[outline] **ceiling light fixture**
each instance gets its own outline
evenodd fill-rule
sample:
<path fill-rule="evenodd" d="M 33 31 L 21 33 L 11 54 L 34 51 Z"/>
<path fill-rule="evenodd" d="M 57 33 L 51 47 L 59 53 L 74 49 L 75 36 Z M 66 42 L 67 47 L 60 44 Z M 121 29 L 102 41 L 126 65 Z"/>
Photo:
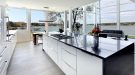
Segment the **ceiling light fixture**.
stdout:
<path fill-rule="evenodd" d="M 49 7 L 44 7 L 45 9 L 49 9 Z"/>

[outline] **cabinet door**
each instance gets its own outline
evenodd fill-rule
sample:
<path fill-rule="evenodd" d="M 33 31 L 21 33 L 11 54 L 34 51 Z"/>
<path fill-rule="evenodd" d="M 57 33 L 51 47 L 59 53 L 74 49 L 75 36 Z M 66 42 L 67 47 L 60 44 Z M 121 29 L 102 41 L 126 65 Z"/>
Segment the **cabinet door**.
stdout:
<path fill-rule="evenodd" d="M 76 49 L 70 46 L 64 44 L 60 45 L 63 47 L 61 47 L 62 57 L 62 67 L 63 71 L 67 74 L 65 75 L 76 75 L 76 73 L 77 67 L 76 69 L 77 63 L 76 65 L 77 58 L 76 53 Z"/>
<path fill-rule="evenodd" d="M 47 47 L 48 49 L 48 44 L 47 43 L 48 39 L 46 38 L 49 38 L 45 35 L 43 35 L 43 48 L 46 52 L 48 50 Z"/>
<path fill-rule="evenodd" d="M 16 36 L 15 35 L 13 36 L 12 37 L 9 41 L 5 43 L 6 45 L 0 54 L 0 75 L 6 75 L 7 69 L 8 66 L 12 55 L 16 44 Z"/>
<path fill-rule="evenodd" d="M 57 40 L 56 40 L 52 38 L 48 38 L 48 50 L 52 51 L 57 52 Z"/>
<path fill-rule="evenodd" d="M 64 43 L 58 42 L 58 65 L 61 69 L 62 67 L 61 63 L 62 65 L 62 57 L 61 53 L 62 55 L 61 45 Z"/>
<path fill-rule="evenodd" d="M 89 54 L 83 52 L 79 50 L 77 50 L 77 75 L 102 75 L 103 74 L 102 72 L 103 62 L 102 64 L 102 59 L 96 57 Z"/>
<path fill-rule="evenodd" d="M 2 62 L 0 65 L 0 75 L 6 75 L 7 71 L 8 64 L 7 61 L 4 60 L 0 62 Z"/>
<path fill-rule="evenodd" d="M 9 52 L 9 43 L 6 43 L 6 45 L 3 49 L 0 55 L 1 56 L 3 61 L 7 60 L 9 60 L 9 55 L 10 57 Z M 9 62 L 10 61 L 8 61 L 8 62 Z"/>
<path fill-rule="evenodd" d="M 76 63 L 77 59 L 76 61 L 76 55 L 75 55 L 71 53 L 66 49 L 62 48 L 62 60 L 69 65 L 74 69 L 76 69 Z M 69 49 L 70 49 L 70 48 L 69 47 Z"/>
<path fill-rule="evenodd" d="M 11 45 L 9 41 L 7 44 L 7 48 L 6 46 L 5 51 L 3 55 L 3 56 L 5 59 L 6 60 L 10 60 L 11 52 L 12 48 L 11 50 Z M 9 64 L 9 61 L 8 62 Z"/>
<path fill-rule="evenodd" d="M 48 38 L 48 48 L 46 52 L 48 53 L 48 54 L 57 65 L 58 62 L 58 57 L 57 44 L 57 40 L 56 40 L 52 38 Z"/>
<path fill-rule="evenodd" d="M 76 75 L 76 70 L 71 67 L 70 65 L 65 62 L 62 62 L 61 66 L 62 64 L 62 68 L 61 68 L 63 72 L 67 75 Z M 84 73 L 84 75 L 85 75 L 85 74 Z"/>
<path fill-rule="evenodd" d="M 8 62 L 9 63 L 14 51 L 16 44 L 16 35 L 13 35 L 9 42 L 7 42 L 7 47 L 5 53 L 6 59 Z"/>

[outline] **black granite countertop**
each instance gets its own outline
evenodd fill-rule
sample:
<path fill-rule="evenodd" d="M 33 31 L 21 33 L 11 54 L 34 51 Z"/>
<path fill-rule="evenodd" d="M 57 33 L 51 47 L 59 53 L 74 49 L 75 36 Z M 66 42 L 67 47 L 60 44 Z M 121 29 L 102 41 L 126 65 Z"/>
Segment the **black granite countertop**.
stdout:
<path fill-rule="evenodd" d="M 57 38 L 53 36 L 49 35 L 49 37 L 53 38 L 68 45 L 76 48 L 83 51 L 84 52 L 89 53 L 87 54 L 91 54 L 103 59 L 108 57 L 119 51 L 132 44 L 134 43 L 132 42 L 121 40 L 112 39 L 108 38 L 104 38 L 100 37 L 98 38 L 88 35 L 77 35 L 76 33 L 76 35 L 72 33 L 68 33 L 67 36 L 73 37 L 71 38 L 61 39 L 57 37 Z M 98 43 L 98 44 L 96 43 L 97 41 Z"/>

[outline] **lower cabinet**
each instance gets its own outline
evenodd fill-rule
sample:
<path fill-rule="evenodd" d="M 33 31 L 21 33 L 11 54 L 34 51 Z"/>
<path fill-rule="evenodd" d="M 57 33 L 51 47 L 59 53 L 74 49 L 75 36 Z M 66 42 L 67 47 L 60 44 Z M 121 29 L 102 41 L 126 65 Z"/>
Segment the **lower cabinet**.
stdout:
<path fill-rule="evenodd" d="M 102 72 L 103 63 L 102 65 L 102 59 L 96 57 L 86 53 L 82 52 L 82 51 L 75 48 L 71 46 L 65 44 L 61 42 L 59 42 L 59 40 L 54 39 L 50 37 L 44 36 L 45 37 L 44 40 L 43 44 L 45 45 L 46 44 L 46 45 L 47 46 L 43 47 L 45 51 L 48 55 L 59 67 L 66 75 L 100 75 L 104 74 Z M 44 43 L 45 41 L 45 44 Z"/>
<path fill-rule="evenodd" d="M 43 35 L 43 50 L 47 51 L 48 49 L 48 43 L 47 45 L 48 37 L 45 35 Z"/>
<path fill-rule="evenodd" d="M 46 42 L 42 44 L 44 45 L 42 46 L 47 45 L 44 47 L 43 48 L 45 51 L 56 64 L 58 63 L 58 53 L 57 49 L 58 51 L 57 46 L 57 40 L 51 39 L 53 38 L 48 38 L 48 37 L 44 35 L 45 38 L 43 39 L 47 39 L 42 41 Z"/>
<path fill-rule="evenodd" d="M 103 75 L 103 68 L 102 70 L 103 66 L 102 59 L 96 57 L 85 53 L 79 50 L 77 50 L 77 75 Z"/>
<path fill-rule="evenodd" d="M 16 35 L 14 34 L 9 41 L 5 42 L 5 44 L 3 48 L 2 49 L 1 51 L 0 49 L 0 75 L 6 75 L 8 66 L 10 62 L 10 60 L 12 56 L 16 43 Z"/>
<path fill-rule="evenodd" d="M 7 72 L 8 62 L 4 60 L 5 61 L 0 61 L 2 62 L 0 66 L 0 75 L 6 75 Z"/>
<path fill-rule="evenodd" d="M 77 63 L 76 65 L 77 61 L 76 49 L 74 49 L 74 48 L 64 44 L 61 45 L 61 50 L 62 54 L 61 52 L 62 57 L 62 61 L 61 59 L 62 63 L 62 65 L 61 63 L 63 71 L 67 74 L 65 75 L 76 75 L 77 69 Z"/>
<path fill-rule="evenodd" d="M 62 64 L 62 68 L 61 68 L 63 72 L 67 75 L 76 75 L 76 70 L 71 67 L 67 62 L 62 62 L 61 66 Z"/>

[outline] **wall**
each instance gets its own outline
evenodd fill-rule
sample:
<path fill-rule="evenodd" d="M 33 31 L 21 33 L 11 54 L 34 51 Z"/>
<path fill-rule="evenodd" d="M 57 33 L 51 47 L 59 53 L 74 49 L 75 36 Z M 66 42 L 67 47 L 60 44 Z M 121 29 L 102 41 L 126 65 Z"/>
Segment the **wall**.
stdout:
<path fill-rule="evenodd" d="M 24 42 L 31 41 L 31 34 L 30 30 L 18 30 L 17 33 L 17 42 Z"/>

